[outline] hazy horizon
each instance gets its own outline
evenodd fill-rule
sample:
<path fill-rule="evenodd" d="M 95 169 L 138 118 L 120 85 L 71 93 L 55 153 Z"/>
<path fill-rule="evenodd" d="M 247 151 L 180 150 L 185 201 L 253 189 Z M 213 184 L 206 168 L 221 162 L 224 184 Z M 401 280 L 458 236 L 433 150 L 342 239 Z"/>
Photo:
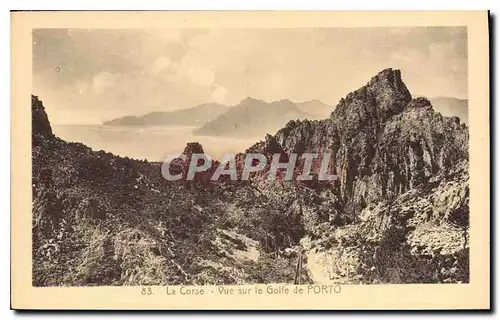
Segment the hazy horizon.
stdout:
<path fill-rule="evenodd" d="M 404 83 L 415 96 L 467 98 L 467 31 L 465 27 L 440 27 L 384 28 L 305 28 L 283 29 L 192 29 L 170 30 L 130 29 L 111 30 L 77 29 L 34 29 L 33 34 L 33 93 L 43 101 L 52 122 L 58 124 L 84 123 L 95 124 L 126 115 L 139 115 L 154 111 L 170 111 L 194 107 L 203 103 L 216 102 L 232 107 L 247 97 L 268 101 L 287 99 L 296 102 L 318 100 L 333 107 L 348 93 L 364 85 L 373 75 L 386 68 L 401 69 Z"/>

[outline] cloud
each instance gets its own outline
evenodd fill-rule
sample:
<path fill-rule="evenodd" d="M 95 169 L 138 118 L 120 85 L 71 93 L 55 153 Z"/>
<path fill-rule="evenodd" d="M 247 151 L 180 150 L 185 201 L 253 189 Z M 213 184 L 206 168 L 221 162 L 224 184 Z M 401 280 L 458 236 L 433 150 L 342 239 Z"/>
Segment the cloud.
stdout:
<path fill-rule="evenodd" d="M 96 94 L 100 94 L 104 92 L 109 88 L 113 87 L 115 84 L 115 79 L 112 73 L 111 73 L 107 71 L 102 71 L 94 76 L 92 80 L 92 92 Z"/>
<path fill-rule="evenodd" d="M 193 64 L 195 65 L 189 65 L 185 70 L 185 74 L 189 80 L 193 83 L 204 87 L 208 87 L 213 83 L 215 78 L 215 74 L 213 70 L 206 66 Z"/>
<path fill-rule="evenodd" d="M 417 50 L 406 48 L 401 48 L 390 53 L 388 57 L 388 63 L 391 62 L 393 66 L 403 70 L 403 76 L 406 83 L 412 93 L 422 95 L 431 96 L 449 96 L 463 98 L 467 98 L 467 62 L 458 50 L 455 43 L 451 42 L 442 42 L 440 43 L 430 43 L 426 50 Z"/>
<path fill-rule="evenodd" d="M 444 71 L 459 72 L 464 72 L 467 64 L 464 64 L 462 59 L 457 51 L 455 44 L 450 42 L 446 43 L 440 43 L 436 44 L 434 43 L 430 45 L 429 50 L 429 57 L 431 61 L 432 61 Z"/>
<path fill-rule="evenodd" d="M 208 51 L 212 49 L 213 47 L 214 42 L 214 38 L 218 36 L 218 35 L 214 33 L 209 33 L 211 34 L 201 34 L 194 37 L 190 39 L 187 43 L 188 47 L 191 48 L 202 51 Z"/>
<path fill-rule="evenodd" d="M 213 66 L 202 59 L 196 57 L 189 54 L 187 54 L 182 57 L 180 61 L 169 64 L 168 72 L 163 75 L 163 79 L 169 82 L 187 82 L 199 86 L 207 88 L 213 84 L 215 79 L 215 71 Z"/>
<path fill-rule="evenodd" d="M 212 96 L 216 102 L 221 104 L 225 103 L 226 96 L 228 92 L 228 91 L 225 87 L 217 85 L 214 85 L 211 94 Z"/>
<path fill-rule="evenodd" d="M 76 91 L 80 94 L 88 93 L 87 92 L 87 91 L 89 87 L 88 83 L 84 81 L 80 80 L 76 82 L 75 87 Z"/>
<path fill-rule="evenodd" d="M 199 85 L 204 87 L 208 87 L 213 84 L 215 77 L 215 72 L 212 67 L 207 64 L 200 59 L 188 54 L 183 57 L 181 62 L 183 69 L 183 74 L 191 83 Z"/>
<path fill-rule="evenodd" d="M 441 95 L 467 98 L 467 29 L 462 27 L 396 28 L 343 28 L 213 29 L 92 29 L 90 33 L 85 29 L 72 29 L 72 36 L 67 36 L 68 29 L 34 29 L 33 34 L 33 90 L 51 98 L 54 105 L 61 105 L 60 109 L 69 108 L 79 118 L 93 115 L 98 123 L 104 117 L 108 118 L 159 110 L 171 110 L 190 107 L 211 101 L 232 105 L 249 96 L 271 101 L 286 98 L 298 101 L 317 99 L 333 105 L 347 93 L 365 84 L 368 78 L 385 67 L 401 68 L 405 82 L 413 94 L 432 96 Z M 66 117 L 61 116 L 61 121 L 67 121 Z"/>
<path fill-rule="evenodd" d="M 181 32 L 177 29 L 170 29 L 166 30 L 159 30 L 158 32 L 164 40 L 169 41 L 181 41 L 182 37 L 182 36 Z"/>
<path fill-rule="evenodd" d="M 146 68 L 146 70 L 149 74 L 153 75 L 157 75 L 166 70 L 170 67 L 171 63 L 171 61 L 169 57 L 165 56 L 159 56 L 153 63 Z"/>

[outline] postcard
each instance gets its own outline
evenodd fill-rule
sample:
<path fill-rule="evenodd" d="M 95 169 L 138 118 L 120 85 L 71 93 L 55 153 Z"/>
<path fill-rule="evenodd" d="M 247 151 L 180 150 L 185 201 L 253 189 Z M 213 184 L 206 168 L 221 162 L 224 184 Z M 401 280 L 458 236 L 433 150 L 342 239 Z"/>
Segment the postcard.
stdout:
<path fill-rule="evenodd" d="M 346 12 L 316 11 L 69 12 L 12 12 L 12 112 L 11 305 L 13 309 L 166 310 L 443 310 L 490 309 L 489 12 Z"/>

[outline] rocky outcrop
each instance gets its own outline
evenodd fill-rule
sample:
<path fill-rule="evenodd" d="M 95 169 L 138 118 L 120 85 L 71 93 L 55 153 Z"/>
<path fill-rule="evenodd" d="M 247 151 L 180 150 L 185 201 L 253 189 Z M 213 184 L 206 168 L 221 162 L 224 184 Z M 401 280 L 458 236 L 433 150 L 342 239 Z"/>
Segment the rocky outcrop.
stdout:
<path fill-rule="evenodd" d="M 326 231 L 323 224 L 316 222 L 308 236 L 303 239 L 302 246 L 307 251 L 307 266 L 313 281 L 323 283 L 452 283 L 469 281 L 469 256 L 468 231 L 469 223 L 468 148 L 468 128 L 456 117 L 445 117 L 435 111 L 430 101 L 424 97 L 413 98 L 404 84 L 398 70 L 387 69 L 376 75 L 363 87 L 349 94 L 339 102 L 329 119 L 318 121 L 291 121 L 274 136 L 284 152 L 332 153 L 332 170 L 340 177 L 339 184 L 330 190 L 339 198 L 335 204 L 342 212 L 352 218 L 352 222 L 344 225 L 330 222 Z"/>
<path fill-rule="evenodd" d="M 193 154 L 204 154 L 204 152 L 203 148 L 201 144 L 197 142 L 191 142 L 187 144 L 184 150 L 183 154 L 190 156 Z"/>
<path fill-rule="evenodd" d="M 469 249 L 468 226 L 469 215 L 468 206 L 468 168 L 462 164 L 447 175 L 437 175 L 427 187 L 417 188 L 399 195 L 395 200 L 369 205 L 360 212 L 359 222 L 338 228 L 332 228 L 328 235 L 316 241 L 303 241 L 307 254 L 308 267 L 312 278 L 319 282 L 326 283 L 451 283 L 469 282 Z"/>
<path fill-rule="evenodd" d="M 386 69 L 375 76 L 363 87 L 349 94 L 339 102 L 330 118 L 322 121 L 291 121 L 275 135 L 277 141 L 288 152 L 308 152 L 331 153 L 333 172 L 340 176 L 340 197 L 356 214 L 369 204 L 388 199 L 393 199 L 399 195 L 428 181 L 431 176 L 439 172 L 448 170 L 458 163 L 468 160 L 468 129 L 456 118 L 447 118 L 434 111 L 429 101 L 424 98 L 412 98 L 402 79 L 400 70 Z"/>
<path fill-rule="evenodd" d="M 37 96 L 32 95 L 31 98 L 32 122 L 32 133 L 34 138 L 40 136 L 48 138 L 53 137 L 52 129 L 50 124 L 44 107 L 42 103 Z"/>

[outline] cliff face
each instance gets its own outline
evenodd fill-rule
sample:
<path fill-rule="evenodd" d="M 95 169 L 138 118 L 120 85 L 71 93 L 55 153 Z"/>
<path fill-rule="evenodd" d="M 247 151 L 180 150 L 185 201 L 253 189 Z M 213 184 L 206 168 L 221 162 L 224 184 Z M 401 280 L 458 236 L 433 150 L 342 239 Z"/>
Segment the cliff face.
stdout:
<path fill-rule="evenodd" d="M 468 161 L 468 130 L 457 118 L 446 118 L 435 112 L 427 99 L 423 98 L 412 99 L 411 95 L 402 80 L 399 70 L 386 69 L 374 76 L 366 85 L 350 94 L 340 101 L 329 119 L 318 121 L 292 121 L 276 134 L 276 140 L 289 152 L 311 152 L 332 153 L 333 168 L 340 177 L 340 194 L 343 201 L 354 206 L 358 212 L 368 204 L 395 197 L 429 180 L 432 175 L 442 171 L 446 171 L 461 162 Z"/>
<path fill-rule="evenodd" d="M 323 283 L 400 283 L 445 282 L 452 283 L 469 281 L 468 234 L 469 221 L 468 152 L 468 128 L 456 117 L 444 117 L 434 110 L 428 99 L 420 97 L 413 99 L 402 80 L 399 70 L 386 69 L 374 76 L 366 85 L 342 98 L 329 118 L 321 121 L 291 121 L 273 137 L 266 138 L 277 143 L 272 149 L 287 152 L 332 153 L 331 168 L 341 179 L 329 189 L 329 208 L 336 207 L 335 212 L 327 208 L 329 222 L 319 215 L 313 218 L 314 223 L 306 226 L 308 231 L 300 246 L 306 250 L 308 270 L 313 281 Z M 341 220 L 330 219 L 340 215 Z"/>
<path fill-rule="evenodd" d="M 32 113 L 32 132 L 34 137 L 39 135 L 47 138 L 53 136 L 52 130 L 44 107 L 42 103 L 37 96 L 31 95 Z"/>
<path fill-rule="evenodd" d="M 314 281 L 325 283 L 459 283 L 469 282 L 469 208 L 468 167 L 463 164 L 451 169 L 449 173 L 433 176 L 429 183 L 401 194 L 394 199 L 368 205 L 360 212 L 356 223 L 330 229 L 324 236 L 312 241 L 306 237 L 302 242 L 306 250 L 308 268 Z"/>

